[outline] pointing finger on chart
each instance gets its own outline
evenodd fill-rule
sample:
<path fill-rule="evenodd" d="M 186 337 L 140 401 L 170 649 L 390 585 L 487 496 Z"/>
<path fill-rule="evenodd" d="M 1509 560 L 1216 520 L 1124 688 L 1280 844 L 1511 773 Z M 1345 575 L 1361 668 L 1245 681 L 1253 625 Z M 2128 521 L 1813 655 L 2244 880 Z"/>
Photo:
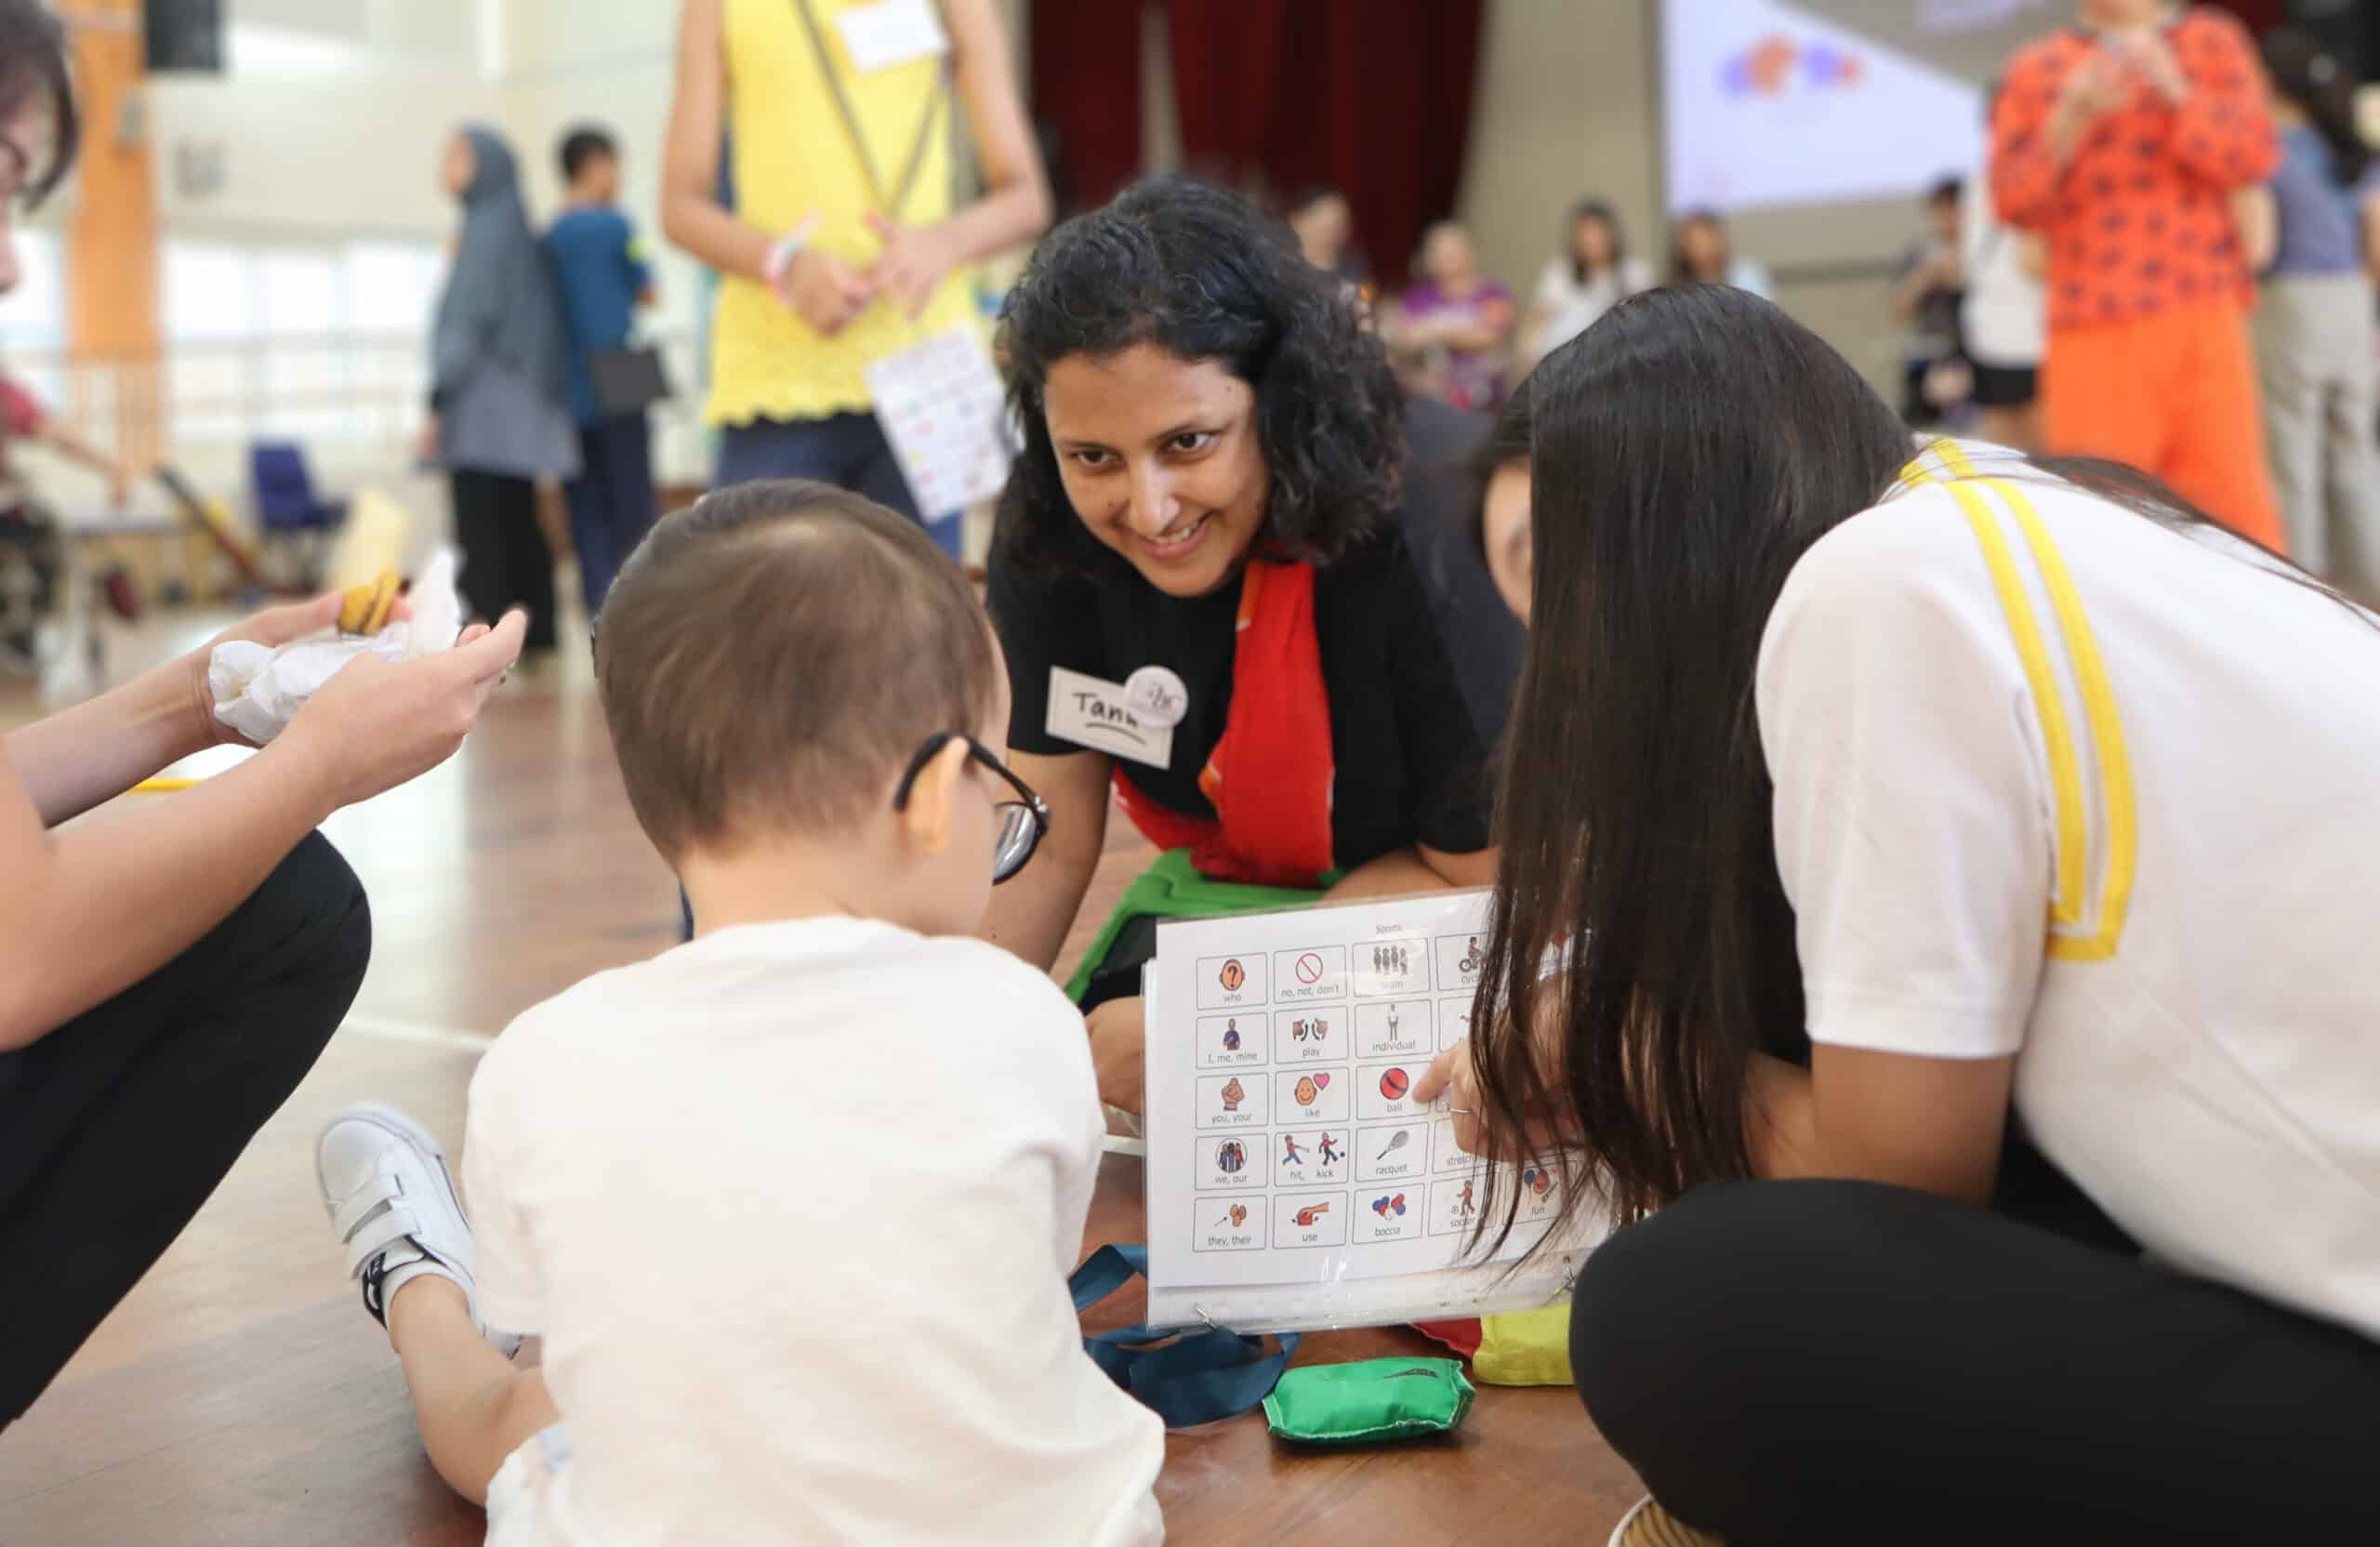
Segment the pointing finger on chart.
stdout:
<path fill-rule="evenodd" d="M 1415 1105 L 1425 1106 L 1434 1101 L 1454 1082 L 1458 1070 L 1468 1066 L 1469 1047 L 1467 1038 L 1456 1043 L 1436 1056 L 1414 1085 L 1410 1099 Z"/>
<path fill-rule="evenodd" d="M 1465 1038 L 1440 1053 L 1412 1090 L 1414 1103 L 1425 1106 L 1444 1096 L 1456 1144 L 1464 1153 L 1487 1158 L 1512 1161 L 1542 1157 L 1575 1141 L 1565 1136 L 1565 1126 L 1549 1117 L 1540 1103 L 1532 1103 L 1517 1132 L 1493 1129 L 1472 1065 L 1469 1040 Z"/>
<path fill-rule="evenodd" d="M 1487 1156 L 1487 1130 L 1472 1067 L 1468 1038 L 1440 1052 L 1411 1091 L 1415 1104 L 1428 1107 L 1442 1096 L 1447 1097 L 1455 1143 L 1466 1154 Z"/>

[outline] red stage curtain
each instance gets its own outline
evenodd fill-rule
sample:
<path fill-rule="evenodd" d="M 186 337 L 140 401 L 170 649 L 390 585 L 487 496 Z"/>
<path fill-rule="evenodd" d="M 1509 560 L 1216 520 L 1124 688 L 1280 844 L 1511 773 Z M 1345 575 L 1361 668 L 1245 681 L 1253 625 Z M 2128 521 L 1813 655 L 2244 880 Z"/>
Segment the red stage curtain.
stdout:
<path fill-rule="evenodd" d="M 1306 184 L 1328 183 L 1346 193 L 1355 213 L 1358 238 L 1383 280 L 1400 279 L 1428 223 L 1451 214 L 1462 168 L 1479 46 L 1484 0 L 1168 0 L 1169 32 L 1187 169 L 1242 186 L 1256 182 L 1283 196 Z"/>
<path fill-rule="evenodd" d="M 2236 14 L 2255 33 L 2260 34 L 2281 25 L 2289 19 L 2287 0 L 2213 0 L 2218 6 Z"/>
<path fill-rule="evenodd" d="M 1272 125 L 1280 103 L 1285 47 L 1293 20 L 1292 0 L 1168 0 L 1169 44 L 1186 171 L 1236 187 L 1263 177 Z M 1302 9 L 1320 9 L 1331 0 L 1309 0 Z"/>
<path fill-rule="evenodd" d="M 1102 205 L 1143 172 L 1141 5 L 1138 0 L 1034 0 L 1030 26 L 1030 82 L 1034 121 L 1054 133 L 1056 143 L 1051 173 L 1065 202 L 1062 216 Z"/>

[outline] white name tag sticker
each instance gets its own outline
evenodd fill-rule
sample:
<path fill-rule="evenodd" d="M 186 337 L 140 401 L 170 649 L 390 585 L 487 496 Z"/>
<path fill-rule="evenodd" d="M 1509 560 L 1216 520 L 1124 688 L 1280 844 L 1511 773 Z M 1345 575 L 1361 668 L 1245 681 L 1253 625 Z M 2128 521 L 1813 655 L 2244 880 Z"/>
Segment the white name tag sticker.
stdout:
<path fill-rule="evenodd" d="M 950 51 L 950 43 L 929 0 L 880 0 L 840 11 L 835 19 L 854 68 L 865 74 L 921 60 L 941 57 Z"/>
<path fill-rule="evenodd" d="M 1156 768 L 1170 768 L 1172 759 L 1172 730 L 1153 726 L 1128 707 L 1125 686 L 1064 668 L 1051 668 L 1045 734 L 1069 743 Z"/>

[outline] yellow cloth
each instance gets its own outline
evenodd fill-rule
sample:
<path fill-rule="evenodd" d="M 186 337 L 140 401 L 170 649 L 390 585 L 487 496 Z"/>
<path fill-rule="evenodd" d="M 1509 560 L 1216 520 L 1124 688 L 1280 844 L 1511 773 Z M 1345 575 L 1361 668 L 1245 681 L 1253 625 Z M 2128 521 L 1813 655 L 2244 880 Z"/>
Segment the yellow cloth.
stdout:
<path fill-rule="evenodd" d="M 1575 1383 L 1569 1357 L 1570 1304 L 1567 1302 L 1541 1309 L 1483 1316 L 1481 1343 L 1472 1358 L 1473 1374 L 1480 1382 L 1504 1386 L 1565 1385 Z"/>
<path fill-rule="evenodd" d="M 867 178 L 793 0 L 726 0 L 724 21 L 733 187 L 737 213 L 747 223 L 774 234 L 789 231 L 814 212 L 812 245 L 859 268 L 875 260 L 882 245 L 863 221 L 873 205 Z M 863 368 L 871 360 L 975 320 L 965 273 L 954 270 L 915 323 L 888 299 L 877 301 L 835 337 L 823 337 L 755 280 L 731 275 L 722 284 L 713 323 L 708 420 L 716 425 L 819 417 L 872 407 Z M 809 0 L 888 199 L 896 196 L 902 170 L 941 78 L 942 60 L 924 58 L 864 75 L 853 69 L 836 18 L 866 0 Z M 961 112 L 955 93 L 941 106 L 916 178 L 895 218 L 911 226 L 937 223 L 952 209 L 952 126 Z"/>

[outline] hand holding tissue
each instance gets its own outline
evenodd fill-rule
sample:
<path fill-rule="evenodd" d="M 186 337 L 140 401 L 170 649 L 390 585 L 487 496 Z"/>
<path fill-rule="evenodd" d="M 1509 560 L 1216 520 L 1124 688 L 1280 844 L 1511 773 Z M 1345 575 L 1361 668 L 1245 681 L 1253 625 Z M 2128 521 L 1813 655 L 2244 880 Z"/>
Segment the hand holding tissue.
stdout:
<path fill-rule="evenodd" d="M 275 647 L 246 641 L 230 641 L 214 648 L 206 677 L 216 717 L 225 728 L 260 747 L 275 738 L 325 683 L 354 660 L 367 654 L 395 663 L 454 648 L 462 628 L 462 605 L 456 588 L 456 562 L 453 551 L 441 549 L 410 591 L 410 619 L 389 622 L 365 637 L 319 634 Z M 386 620 L 390 609 L 375 604 L 362 615 L 374 621 Z"/>

